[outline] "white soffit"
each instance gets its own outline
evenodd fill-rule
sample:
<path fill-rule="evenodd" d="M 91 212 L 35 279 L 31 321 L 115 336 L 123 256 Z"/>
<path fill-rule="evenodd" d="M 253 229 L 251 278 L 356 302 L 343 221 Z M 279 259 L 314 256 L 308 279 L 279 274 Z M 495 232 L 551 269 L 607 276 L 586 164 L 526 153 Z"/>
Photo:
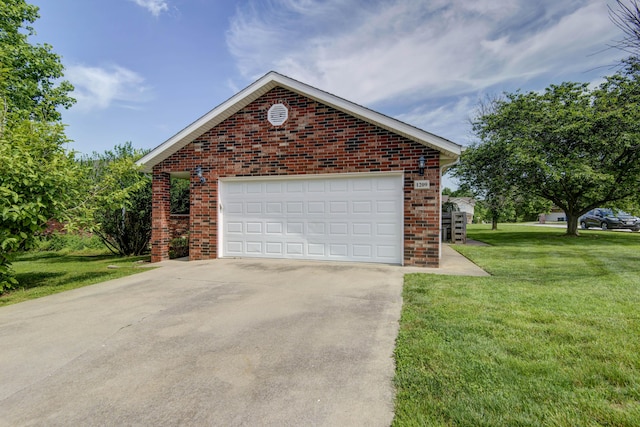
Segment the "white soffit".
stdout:
<path fill-rule="evenodd" d="M 295 92 L 380 127 L 439 151 L 442 159 L 456 160 L 460 155 L 463 147 L 451 141 L 346 100 L 272 71 L 267 74 L 209 112 L 154 149 L 136 163 L 143 166 L 142 171 L 151 173 L 153 167 L 184 147 L 201 135 L 217 125 L 274 88 L 281 87 Z"/>

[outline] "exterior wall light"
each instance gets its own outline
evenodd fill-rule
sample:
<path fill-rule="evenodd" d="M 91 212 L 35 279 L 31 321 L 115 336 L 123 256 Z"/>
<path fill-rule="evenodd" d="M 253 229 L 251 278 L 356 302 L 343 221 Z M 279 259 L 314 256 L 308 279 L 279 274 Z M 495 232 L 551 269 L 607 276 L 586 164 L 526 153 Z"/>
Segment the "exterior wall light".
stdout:
<path fill-rule="evenodd" d="M 202 166 L 197 166 L 195 170 L 196 172 L 196 174 L 202 184 L 203 184 L 207 181 L 206 180 L 203 176 Z"/>
<path fill-rule="evenodd" d="M 421 156 L 418 161 L 419 173 L 420 177 L 424 175 L 425 164 L 425 160 L 424 156 Z"/>

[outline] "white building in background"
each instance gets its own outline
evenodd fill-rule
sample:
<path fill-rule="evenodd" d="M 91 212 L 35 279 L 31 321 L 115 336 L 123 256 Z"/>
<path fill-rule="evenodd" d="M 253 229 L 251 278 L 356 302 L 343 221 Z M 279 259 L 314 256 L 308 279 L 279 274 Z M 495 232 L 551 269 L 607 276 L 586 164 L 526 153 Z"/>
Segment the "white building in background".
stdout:
<path fill-rule="evenodd" d="M 465 212 L 466 214 L 468 224 L 472 223 L 474 214 L 474 209 L 476 202 L 475 198 L 469 197 L 451 197 L 447 195 L 442 195 L 442 204 L 449 202 L 454 203 L 457 205 L 461 212 Z"/>
<path fill-rule="evenodd" d="M 556 222 L 561 222 L 566 221 L 566 217 L 567 217 L 564 211 L 557 206 L 554 205 L 549 213 L 543 214 L 541 215 L 544 215 L 544 219 L 545 221 Z"/>

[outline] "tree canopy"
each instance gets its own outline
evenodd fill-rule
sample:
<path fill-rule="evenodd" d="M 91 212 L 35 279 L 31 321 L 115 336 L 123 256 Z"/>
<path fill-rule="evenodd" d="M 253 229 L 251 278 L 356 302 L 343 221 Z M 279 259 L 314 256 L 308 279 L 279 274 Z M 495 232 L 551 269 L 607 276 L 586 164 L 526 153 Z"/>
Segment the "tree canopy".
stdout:
<path fill-rule="evenodd" d="M 3 0 L 0 5 L 0 93 L 5 100 L 5 107 L 9 113 L 18 114 L 23 118 L 30 118 L 43 121 L 56 121 L 60 119 L 59 107 L 68 108 L 76 101 L 68 95 L 74 87 L 67 81 L 59 81 L 63 76 L 63 67 L 60 57 L 52 51 L 52 47 L 47 44 L 31 44 L 28 38 L 36 33 L 31 25 L 39 18 L 38 7 L 28 4 L 23 0 Z"/>
<path fill-rule="evenodd" d="M 81 172 L 72 155 L 64 149 L 65 138 L 62 124 L 23 120 L 10 122 L 7 126 L 0 126 L 0 291 L 15 284 L 10 271 L 10 254 L 16 250 L 29 248 L 38 232 L 45 228 L 49 219 L 65 220 L 69 213 L 69 207 L 75 204 L 78 198 Z"/>
<path fill-rule="evenodd" d="M 11 274 L 10 256 L 13 252 L 30 246 L 38 232 L 45 228 L 48 220 L 53 218 L 64 220 L 70 208 L 78 199 L 81 171 L 73 157 L 65 148 L 67 141 L 58 109 L 71 106 L 74 100 L 67 94 L 74 88 L 67 82 L 58 80 L 63 76 L 63 66 L 58 55 L 52 52 L 51 45 L 31 45 L 28 38 L 35 33 L 31 25 L 39 16 L 37 7 L 28 4 L 22 0 L 3 0 L 0 4 L 0 292 L 16 283 Z"/>
<path fill-rule="evenodd" d="M 458 176 L 488 198 L 510 197 L 515 194 L 549 200 L 565 211 L 567 218 L 567 234 L 577 235 L 578 216 L 597 206 L 625 200 L 637 194 L 640 187 L 640 70 L 637 62 L 629 61 L 625 68 L 594 89 L 583 83 L 565 83 L 550 86 L 542 93 L 535 92 L 506 94 L 505 99 L 497 100 L 492 111 L 479 116 L 474 122 L 474 130 L 481 140 L 463 153 Z"/>
<path fill-rule="evenodd" d="M 616 0 L 616 7 L 608 6 L 609 10 L 609 15 L 612 21 L 623 33 L 623 37 L 612 46 L 624 51 L 632 56 L 636 58 L 640 56 L 640 3 L 636 0 L 631 0 L 628 5 L 627 2 L 622 0 Z"/>
<path fill-rule="evenodd" d="M 504 157 L 500 151 L 495 149 L 492 145 L 484 143 L 470 147 L 463 152 L 460 163 L 454 168 L 454 176 L 458 177 L 463 185 L 471 188 L 477 197 L 483 201 L 483 206 L 488 212 L 492 222 L 492 229 L 496 229 L 498 221 L 504 211 L 513 205 L 514 188 L 506 184 L 506 176 L 508 172 L 508 159 Z"/>

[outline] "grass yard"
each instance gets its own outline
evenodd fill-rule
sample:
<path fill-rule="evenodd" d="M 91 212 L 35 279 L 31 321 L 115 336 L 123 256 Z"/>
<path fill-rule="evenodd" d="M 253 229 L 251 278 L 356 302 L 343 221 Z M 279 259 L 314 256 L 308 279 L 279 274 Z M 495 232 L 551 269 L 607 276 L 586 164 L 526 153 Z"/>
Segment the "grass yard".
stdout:
<path fill-rule="evenodd" d="M 487 247 L 459 245 L 455 248 L 493 275 L 479 278 L 412 274 L 406 276 L 403 295 L 404 302 L 395 354 L 397 391 L 394 426 L 640 426 L 640 233 L 583 231 L 578 239 L 563 237 L 564 230 L 534 226 L 500 225 L 501 230 L 493 233 L 488 226 L 470 226 L 468 236 L 492 245 Z"/>
<path fill-rule="evenodd" d="M 117 257 L 110 254 L 81 252 L 76 253 L 64 251 L 56 252 L 29 252 L 18 255 L 13 265 L 19 284 L 17 288 L 0 295 L 0 307 L 20 302 L 121 277 L 144 271 L 146 269 L 140 267 L 140 261 L 149 260 L 149 256 L 131 257 Z M 109 266 L 117 266 L 117 268 L 109 268 Z"/>

